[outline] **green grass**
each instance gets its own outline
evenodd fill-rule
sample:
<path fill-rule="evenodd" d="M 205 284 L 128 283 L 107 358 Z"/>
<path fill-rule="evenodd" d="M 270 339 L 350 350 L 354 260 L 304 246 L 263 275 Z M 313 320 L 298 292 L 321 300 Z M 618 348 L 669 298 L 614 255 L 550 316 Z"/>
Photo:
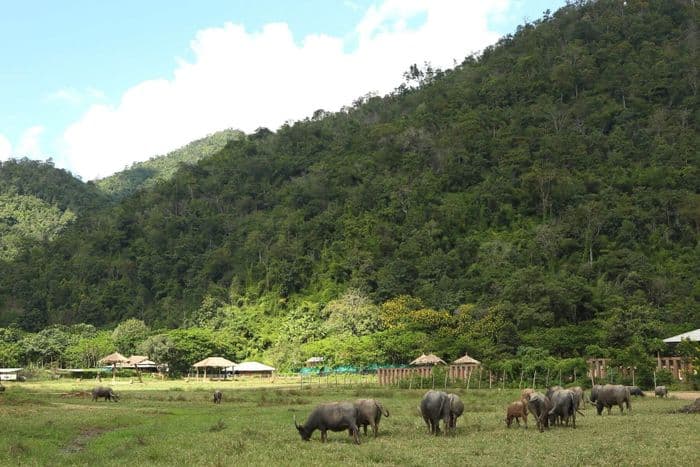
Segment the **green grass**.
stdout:
<path fill-rule="evenodd" d="M 275 387 L 257 382 L 188 383 L 171 381 L 130 384 L 121 381 L 111 385 L 122 396 L 120 403 L 93 402 L 86 393 L 93 385 L 92 381 L 13 384 L 0 397 L 0 465 L 341 465 L 663 465 L 700 465 L 700 418 L 696 415 L 668 413 L 689 403 L 681 400 L 634 399 L 632 416 L 610 415 L 597 416 L 591 407 L 578 419 L 578 429 L 558 428 L 540 434 L 530 419 L 530 429 L 506 428 L 503 420 L 507 403 L 518 396 L 516 390 L 456 390 L 465 401 L 465 414 L 459 421 L 455 437 L 430 436 L 416 409 L 424 390 L 401 390 L 365 385 L 342 387 L 319 385 Z M 293 425 L 293 415 L 303 421 L 315 404 L 325 401 L 354 399 L 360 397 L 376 397 L 390 410 L 390 417 L 382 419 L 379 438 L 362 437 L 362 446 L 354 446 L 346 433 L 330 433 L 327 444 L 320 443 L 320 435 L 317 431 L 310 442 L 302 442 Z M 214 406 L 210 398 L 215 387 L 224 391 L 223 404 Z M 285 386 L 278 380 L 275 386 Z"/>

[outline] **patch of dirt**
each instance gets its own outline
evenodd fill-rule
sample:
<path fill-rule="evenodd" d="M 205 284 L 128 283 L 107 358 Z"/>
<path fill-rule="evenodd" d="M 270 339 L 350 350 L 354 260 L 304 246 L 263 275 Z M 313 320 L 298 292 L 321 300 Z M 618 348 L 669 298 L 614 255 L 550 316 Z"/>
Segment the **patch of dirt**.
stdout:
<path fill-rule="evenodd" d="M 74 453 L 82 451 L 90 440 L 102 434 L 109 430 L 102 428 L 91 427 L 83 429 L 77 437 L 76 437 L 62 449 L 62 452 L 67 453 Z"/>
<path fill-rule="evenodd" d="M 689 400 L 694 400 L 700 397 L 700 391 L 669 391 L 668 398 L 672 399 Z M 655 396 L 654 391 L 644 391 L 645 395 L 654 398 Z"/>

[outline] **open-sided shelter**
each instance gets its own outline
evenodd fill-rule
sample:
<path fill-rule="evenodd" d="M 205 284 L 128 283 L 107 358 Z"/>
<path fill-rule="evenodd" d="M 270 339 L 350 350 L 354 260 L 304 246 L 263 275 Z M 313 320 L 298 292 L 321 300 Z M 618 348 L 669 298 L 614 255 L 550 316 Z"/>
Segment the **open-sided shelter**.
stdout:
<path fill-rule="evenodd" d="M 118 352 L 113 353 L 108 355 L 99 360 L 99 363 L 105 365 L 120 365 L 128 361 L 126 357 Z"/>
<path fill-rule="evenodd" d="M 202 368 L 204 369 L 204 378 L 208 377 L 207 376 L 207 368 L 218 368 L 220 373 L 224 369 L 235 365 L 235 363 L 225 358 L 221 357 L 209 357 L 192 365 L 196 369 L 196 373 L 198 379 L 199 375 L 199 369 Z"/>

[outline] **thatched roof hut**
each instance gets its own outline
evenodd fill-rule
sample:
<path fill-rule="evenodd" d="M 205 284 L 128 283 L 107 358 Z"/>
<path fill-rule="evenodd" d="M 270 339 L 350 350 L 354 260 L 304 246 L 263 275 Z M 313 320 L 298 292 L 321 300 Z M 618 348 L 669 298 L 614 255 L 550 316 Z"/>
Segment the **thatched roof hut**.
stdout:
<path fill-rule="evenodd" d="M 209 357 L 192 365 L 197 368 L 222 368 L 229 367 L 235 365 L 235 363 L 227 359 L 220 357 Z"/>
<path fill-rule="evenodd" d="M 223 369 L 232 366 L 236 363 L 221 357 L 209 357 L 192 365 L 196 368 L 197 374 L 196 372 L 197 379 L 199 376 L 199 369 L 204 367 L 204 378 L 207 378 L 207 368 L 218 368 L 220 373 Z"/>
<path fill-rule="evenodd" d="M 423 354 L 411 362 L 410 365 L 419 366 L 437 365 L 439 364 L 446 365 L 446 362 L 439 357 L 433 354 Z"/>
<path fill-rule="evenodd" d="M 114 365 L 123 363 L 127 362 L 128 359 L 123 355 L 118 352 L 115 352 L 111 354 L 104 357 L 97 362 L 108 365 Z"/>
<path fill-rule="evenodd" d="M 482 363 L 481 362 L 471 357 L 467 354 L 466 354 L 462 357 L 461 357 L 453 362 L 453 364 L 457 364 L 457 365 L 461 364 L 474 365 L 479 365 Z"/>

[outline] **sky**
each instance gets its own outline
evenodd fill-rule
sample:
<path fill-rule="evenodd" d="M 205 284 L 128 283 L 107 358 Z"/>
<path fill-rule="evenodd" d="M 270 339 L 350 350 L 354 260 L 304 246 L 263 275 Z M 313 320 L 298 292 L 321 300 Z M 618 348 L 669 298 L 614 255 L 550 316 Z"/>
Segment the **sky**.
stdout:
<path fill-rule="evenodd" d="M 304 119 L 317 110 L 336 111 L 368 93 L 386 94 L 402 84 L 402 74 L 414 63 L 447 69 L 515 30 L 519 24 L 540 18 L 545 10 L 556 11 L 565 0 L 149 0 L 96 1 L 92 0 L 0 0 L 0 161 L 13 157 L 48 160 L 85 180 L 101 178 L 156 155 L 163 154 L 209 134 L 232 127 L 249 133 L 262 126 L 275 130 L 286 122 Z"/>

